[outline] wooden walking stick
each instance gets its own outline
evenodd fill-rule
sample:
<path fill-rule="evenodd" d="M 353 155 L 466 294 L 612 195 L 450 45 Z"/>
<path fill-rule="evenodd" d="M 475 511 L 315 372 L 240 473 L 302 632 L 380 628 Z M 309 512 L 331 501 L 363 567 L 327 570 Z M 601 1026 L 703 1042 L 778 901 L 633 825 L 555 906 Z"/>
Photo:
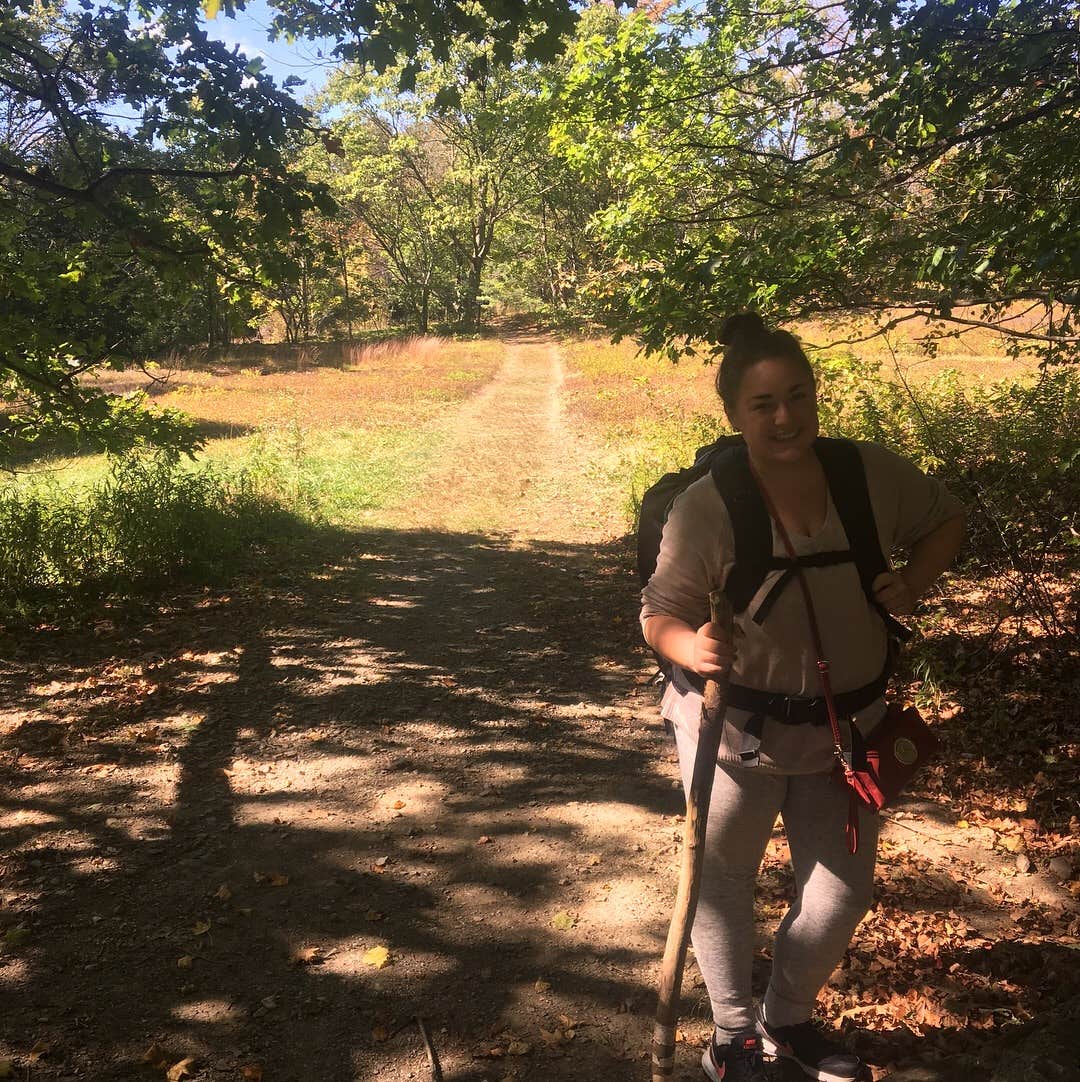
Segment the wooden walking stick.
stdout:
<path fill-rule="evenodd" d="M 675 1036 L 682 978 L 688 942 L 697 905 L 703 860 L 705 835 L 712 788 L 726 705 L 728 679 L 727 674 L 706 681 L 701 721 L 685 818 L 683 849 L 675 907 L 668 935 L 662 964 L 652 1046 L 652 1081 L 661 1082 L 671 1078 L 674 1068 Z M 711 620 L 722 624 L 730 637 L 732 627 L 732 612 L 729 601 L 722 591 L 713 591 L 709 596 Z"/>

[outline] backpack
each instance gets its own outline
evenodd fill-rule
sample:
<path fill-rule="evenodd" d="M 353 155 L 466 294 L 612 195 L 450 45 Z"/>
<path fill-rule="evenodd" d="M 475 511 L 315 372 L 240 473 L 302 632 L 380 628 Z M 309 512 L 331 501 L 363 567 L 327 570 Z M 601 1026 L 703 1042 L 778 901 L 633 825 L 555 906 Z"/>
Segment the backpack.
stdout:
<path fill-rule="evenodd" d="M 674 500 L 691 484 L 707 474 L 715 457 L 721 452 L 743 444 L 742 436 L 726 435 L 696 451 L 693 465 L 664 475 L 645 491 L 641 499 L 637 532 L 637 563 L 639 579 L 644 588 L 655 570 L 663 529 Z"/>
<path fill-rule="evenodd" d="M 745 611 L 771 570 L 784 571 L 752 617 L 758 623 L 763 622 L 777 597 L 797 573 L 789 557 L 774 556 L 771 518 L 749 467 L 749 455 L 741 436 L 724 436 L 697 451 L 693 466 L 664 475 L 642 497 L 637 537 L 639 577 L 644 587 L 655 570 L 663 528 L 675 498 L 694 482 L 710 473 L 729 512 L 734 534 L 735 560 L 723 588 L 736 614 Z M 877 575 L 890 568 L 881 548 L 862 459 L 857 445 L 848 440 L 819 437 L 813 445 L 825 471 L 829 490 L 851 548 L 812 554 L 797 559 L 800 566 L 821 566 L 854 561 L 864 593 L 885 622 L 891 636 L 903 640 L 911 633 L 874 600 L 872 584 Z"/>

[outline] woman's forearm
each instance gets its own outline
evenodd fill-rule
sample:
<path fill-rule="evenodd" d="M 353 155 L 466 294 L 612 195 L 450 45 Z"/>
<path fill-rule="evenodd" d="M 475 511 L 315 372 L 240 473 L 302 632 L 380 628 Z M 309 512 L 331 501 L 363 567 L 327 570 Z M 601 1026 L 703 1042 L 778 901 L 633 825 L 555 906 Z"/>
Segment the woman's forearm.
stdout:
<path fill-rule="evenodd" d="M 694 669 L 695 654 L 696 630 L 683 621 L 675 617 L 663 615 L 649 616 L 644 622 L 643 632 L 646 641 L 657 653 L 685 669 Z"/>
<path fill-rule="evenodd" d="M 910 557 L 901 574 L 916 598 L 923 596 L 943 572 L 952 564 L 962 545 L 966 531 L 966 517 L 960 514 L 944 522 L 912 546 Z"/>

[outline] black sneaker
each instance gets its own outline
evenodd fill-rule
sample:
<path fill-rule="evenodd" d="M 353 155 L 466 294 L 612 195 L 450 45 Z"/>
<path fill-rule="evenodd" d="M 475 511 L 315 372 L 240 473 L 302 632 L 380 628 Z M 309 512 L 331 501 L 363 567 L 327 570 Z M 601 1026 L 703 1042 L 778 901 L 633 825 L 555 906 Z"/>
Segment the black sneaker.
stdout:
<path fill-rule="evenodd" d="M 756 1032 L 747 1032 L 732 1039 L 730 1043 L 723 1045 L 717 1043 L 715 1033 L 702 1058 L 702 1069 L 707 1078 L 715 1082 L 766 1082 L 762 1052 L 762 1041 Z"/>
<path fill-rule="evenodd" d="M 821 1082 L 854 1082 L 860 1075 L 862 1064 L 858 1057 L 845 1051 L 836 1043 L 828 1039 L 809 1021 L 792 1026 L 772 1027 L 765 1022 L 763 1011 L 759 1006 L 756 1017 L 757 1030 L 761 1037 L 764 1050 L 768 1055 L 793 1060 L 806 1075 Z"/>

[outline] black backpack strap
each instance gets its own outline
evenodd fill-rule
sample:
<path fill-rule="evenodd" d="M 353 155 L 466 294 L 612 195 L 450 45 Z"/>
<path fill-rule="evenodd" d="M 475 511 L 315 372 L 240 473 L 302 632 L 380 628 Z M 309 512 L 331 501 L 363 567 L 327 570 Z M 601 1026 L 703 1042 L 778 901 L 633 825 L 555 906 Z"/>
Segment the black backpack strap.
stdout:
<path fill-rule="evenodd" d="M 744 444 L 728 449 L 712 461 L 711 475 L 728 511 L 734 538 L 734 563 L 723 588 L 736 613 L 744 612 L 772 566 L 773 554 L 772 524 L 761 494 L 750 470 L 748 452 Z"/>
<path fill-rule="evenodd" d="M 796 565 L 803 567 L 822 567 L 854 562 L 852 550 L 844 550 L 831 550 L 799 556 L 796 562 L 787 557 L 773 557 L 768 564 L 768 570 L 780 570 L 784 573 L 779 576 L 764 598 L 759 604 L 753 614 L 754 623 L 762 624 L 767 617 L 777 599 L 796 574 Z"/>
<path fill-rule="evenodd" d="M 862 456 L 856 443 L 845 439 L 818 438 L 814 448 L 825 471 L 831 495 L 847 537 L 865 595 L 882 617 L 890 633 L 903 640 L 910 638 L 911 632 L 874 600 L 873 583 L 878 575 L 889 570 L 889 565 L 882 551 Z"/>

